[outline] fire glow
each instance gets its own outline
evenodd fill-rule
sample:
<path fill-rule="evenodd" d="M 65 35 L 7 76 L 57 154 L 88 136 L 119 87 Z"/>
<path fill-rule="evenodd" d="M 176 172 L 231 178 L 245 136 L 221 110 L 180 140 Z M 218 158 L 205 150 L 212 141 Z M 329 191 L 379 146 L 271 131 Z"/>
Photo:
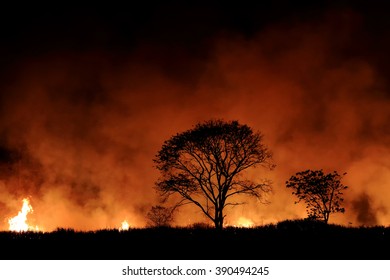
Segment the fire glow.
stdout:
<path fill-rule="evenodd" d="M 23 200 L 23 204 L 22 208 L 19 212 L 18 215 L 8 220 L 9 224 L 9 230 L 12 231 L 22 232 L 23 231 L 39 231 L 39 227 L 37 226 L 34 227 L 29 225 L 27 222 L 27 216 L 28 214 L 33 212 L 33 209 L 28 198 L 24 198 Z"/>
<path fill-rule="evenodd" d="M 188 129 L 199 121 L 215 118 L 238 121 L 264 133 L 264 141 L 274 154 L 276 168 L 269 175 L 255 171 L 247 173 L 250 180 L 271 179 L 274 191 L 269 197 L 269 204 L 264 205 L 243 197 L 244 211 L 237 207 L 226 216 L 226 225 L 247 226 L 252 224 L 239 220 L 242 213 L 254 222 L 254 226 L 306 217 L 305 204 L 294 204 L 294 197 L 285 186 L 285 181 L 296 172 L 320 168 L 347 174 L 344 183 L 350 187 L 345 196 L 345 213 L 332 217 L 331 222 L 343 225 L 390 225 L 390 85 L 387 59 L 388 37 L 370 29 L 377 24 L 366 25 L 363 14 L 330 9 L 311 18 L 304 19 L 295 15 L 283 21 L 277 9 L 278 21 L 262 27 L 259 21 L 241 35 L 239 29 L 221 29 L 221 20 L 232 13 L 194 17 L 177 13 L 178 18 L 193 32 L 182 32 L 185 37 L 182 41 L 169 16 L 157 25 L 127 23 L 127 27 L 120 26 L 101 38 L 92 31 L 88 46 L 76 48 L 76 41 L 64 45 L 62 40 L 75 39 L 80 36 L 69 36 L 69 32 L 34 41 L 36 52 L 26 48 L 26 55 L 6 56 L 0 87 L 0 216 L 5 218 L 0 230 L 28 230 L 30 223 L 51 232 L 57 227 L 81 230 L 98 230 L 102 228 L 126 229 L 125 217 L 132 227 L 145 227 L 147 210 L 158 198 L 153 188 L 159 173 L 151 163 L 155 153 L 169 137 Z M 132 37 L 129 47 L 97 47 L 93 43 L 102 43 L 115 34 L 139 26 L 147 27 L 147 38 L 132 38 L 136 35 L 144 36 L 143 28 L 113 42 L 123 42 Z M 183 226 L 203 221 L 204 216 L 190 205 L 181 209 L 174 221 L 173 226 Z M 33 221 L 30 207 L 11 220 L 20 210 L 19 205 L 15 209 L 13 198 L 22 198 L 30 194 L 38 222 Z M 264 20 L 257 13 L 264 9 L 245 9 L 250 15 L 246 20 Z M 43 32 L 40 19 L 37 26 L 27 30 L 49 35 L 55 27 L 48 25 L 48 32 Z M 99 23 L 92 26 L 107 31 L 126 18 L 121 17 L 103 28 Z M 5 44 L 27 42 L 36 36 L 31 34 L 24 39 L 6 40 Z M 82 29 L 72 23 L 77 35 Z M 10 45 L 4 49 L 23 51 Z M 62 22 L 58 31 L 63 31 L 66 25 Z M 167 34 L 156 32 L 152 25 Z M 202 22 L 188 22 L 197 18 Z M 214 12 L 225 12 L 219 8 Z M 48 46 L 55 48 L 47 52 Z M 180 30 L 187 30 L 184 24 Z"/>
<path fill-rule="evenodd" d="M 236 220 L 236 221 L 231 224 L 230 223 L 226 223 L 225 226 L 238 227 L 250 228 L 255 226 L 254 222 L 250 219 L 246 218 L 242 216 Z"/>
<path fill-rule="evenodd" d="M 249 219 L 244 217 L 240 217 L 237 221 L 236 224 L 237 222 L 237 227 L 245 227 L 250 228 L 248 227 L 253 227 L 254 225 L 253 221 L 252 221 Z"/>
<path fill-rule="evenodd" d="M 128 220 L 124 220 L 121 224 L 121 227 L 118 229 L 122 231 L 126 230 L 129 230 L 130 226 L 128 222 L 126 221 Z"/>

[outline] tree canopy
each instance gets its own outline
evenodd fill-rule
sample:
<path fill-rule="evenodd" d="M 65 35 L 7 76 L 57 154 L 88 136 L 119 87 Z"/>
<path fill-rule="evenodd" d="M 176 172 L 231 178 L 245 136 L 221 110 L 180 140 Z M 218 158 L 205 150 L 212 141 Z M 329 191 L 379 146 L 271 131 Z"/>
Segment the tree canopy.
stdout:
<path fill-rule="evenodd" d="M 181 199 L 178 205 L 190 203 L 196 205 L 214 224 L 216 228 L 222 229 L 225 216 L 224 211 L 227 206 L 237 205 L 243 203 L 232 200 L 233 196 L 244 194 L 259 198 L 263 197 L 264 193 L 271 190 L 271 181 L 264 179 L 260 179 L 256 182 L 243 178 L 244 171 L 259 165 L 271 170 L 274 166 L 271 153 L 263 142 L 263 135 L 259 132 L 254 132 L 249 126 L 241 124 L 237 121 L 225 121 L 218 119 L 196 124 L 193 128 L 177 134 L 164 142 L 163 146 L 156 155 L 154 161 L 161 174 L 155 185 L 157 190 L 165 200 L 173 194 L 178 194 Z"/>
<path fill-rule="evenodd" d="M 169 225 L 173 222 L 174 216 L 173 218 L 175 208 L 168 208 L 160 205 L 156 205 L 151 207 L 147 214 L 148 222 L 148 226 L 154 227 L 158 227 L 171 226 Z"/>
<path fill-rule="evenodd" d="M 295 190 L 291 193 L 298 197 L 298 201 L 296 203 L 303 201 L 306 203 L 306 207 L 309 218 L 318 219 L 322 219 L 326 224 L 328 222 L 330 214 L 339 212 L 344 213 L 345 209 L 341 207 L 343 200 L 343 190 L 349 188 L 341 183 L 342 176 L 336 171 L 326 174 L 321 170 L 308 170 L 296 173 L 286 183 L 286 187 Z"/>

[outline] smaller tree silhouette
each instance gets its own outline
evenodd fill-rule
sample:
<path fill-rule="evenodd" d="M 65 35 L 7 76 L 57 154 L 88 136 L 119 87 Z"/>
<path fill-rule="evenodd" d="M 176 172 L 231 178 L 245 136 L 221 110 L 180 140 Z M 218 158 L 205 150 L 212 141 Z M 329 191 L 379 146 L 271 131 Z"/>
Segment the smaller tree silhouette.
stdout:
<path fill-rule="evenodd" d="M 147 214 L 148 222 L 148 226 L 155 227 L 157 227 L 170 226 L 173 221 L 174 212 L 175 208 L 169 208 L 159 205 L 155 205 L 157 206 L 152 206 L 148 213 Z"/>
<path fill-rule="evenodd" d="M 343 190 L 349 188 L 341 183 L 342 176 L 335 171 L 332 173 L 325 174 L 322 169 L 318 170 L 308 170 L 296 173 L 286 183 L 286 187 L 294 189 L 292 193 L 298 197 L 298 199 L 295 203 L 302 201 L 306 202 L 306 209 L 309 218 L 317 219 L 321 219 L 327 224 L 331 213 L 338 213 L 336 212 L 344 213 L 345 209 L 341 205 L 344 199 L 342 198 Z"/>

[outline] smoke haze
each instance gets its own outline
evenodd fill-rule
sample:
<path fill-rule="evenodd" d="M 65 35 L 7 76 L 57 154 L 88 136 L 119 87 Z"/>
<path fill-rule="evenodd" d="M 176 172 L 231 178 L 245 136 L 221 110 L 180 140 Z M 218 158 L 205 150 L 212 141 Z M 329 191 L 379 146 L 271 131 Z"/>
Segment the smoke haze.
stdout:
<path fill-rule="evenodd" d="M 124 15 L 115 21 L 87 16 L 81 30 L 91 30 L 84 42 L 80 34 L 71 36 L 78 28 L 60 30 L 52 39 L 47 39 L 51 29 L 32 29 L 16 40 L 9 36 L 6 46 L 2 46 L 4 65 L 1 69 L 0 121 L 0 200 L 0 229 L 8 229 L 7 219 L 17 214 L 25 197 L 30 197 L 34 211 L 29 222 L 51 231 L 58 227 L 92 230 L 104 228 L 118 228 L 125 219 L 134 227 L 146 226 L 146 212 L 159 201 L 153 187 L 158 175 L 152 160 L 164 141 L 175 134 L 190 128 L 198 122 L 213 118 L 234 119 L 263 133 L 265 143 L 273 153 L 276 168 L 270 173 L 260 168 L 249 175 L 273 179 L 273 192 L 267 205 L 252 201 L 246 205 L 229 210 L 227 222 L 233 224 L 240 216 L 259 224 L 306 217 L 304 205 L 294 204 L 295 199 L 284 184 L 294 173 L 308 169 L 323 169 L 328 172 L 347 173 L 342 182 L 350 187 L 345 191 L 346 213 L 332 215 L 329 222 L 358 225 L 388 225 L 390 201 L 390 100 L 388 75 L 382 49 L 389 45 L 387 34 L 369 32 L 374 26 L 372 16 L 355 7 L 320 7 L 296 17 L 293 11 L 285 16 L 272 10 L 278 17 L 264 23 L 246 9 L 242 17 L 249 22 L 237 24 L 228 21 L 230 9 L 218 13 L 213 9 L 200 9 L 201 19 L 188 11 L 171 18 L 157 11 L 151 12 L 139 30 L 133 26 L 125 42 L 120 40 L 126 28 L 119 29 L 119 22 L 129 24 Z M 176 221 L 179 226 L 205 220 L 195 207 L 187 207 L 179 210 Z M 11 50 L 14 45 L 27 44 L 25 48 Z M 29 42 L 33 50 L 27 50 Z"/>

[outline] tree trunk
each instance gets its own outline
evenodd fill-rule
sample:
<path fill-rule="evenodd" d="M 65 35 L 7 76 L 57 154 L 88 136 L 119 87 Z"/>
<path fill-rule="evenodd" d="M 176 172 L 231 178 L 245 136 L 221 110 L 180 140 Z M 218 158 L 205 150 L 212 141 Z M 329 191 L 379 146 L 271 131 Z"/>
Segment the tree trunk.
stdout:
<path fill-rule="evenodd" d="M 218 230 L 222 230 L 223 228 L 223 221 L 224 219 L 222 211 L 218 209 L 218 210 L 215 211 L 215 220 L 214 218 L 215 228 Z"/>
<path fill-rule="evenodd" d="M 329 212 L 326 212 L 324 216 L 324 220 L 325 224 L 328 224 L 329 216 Z"/>

